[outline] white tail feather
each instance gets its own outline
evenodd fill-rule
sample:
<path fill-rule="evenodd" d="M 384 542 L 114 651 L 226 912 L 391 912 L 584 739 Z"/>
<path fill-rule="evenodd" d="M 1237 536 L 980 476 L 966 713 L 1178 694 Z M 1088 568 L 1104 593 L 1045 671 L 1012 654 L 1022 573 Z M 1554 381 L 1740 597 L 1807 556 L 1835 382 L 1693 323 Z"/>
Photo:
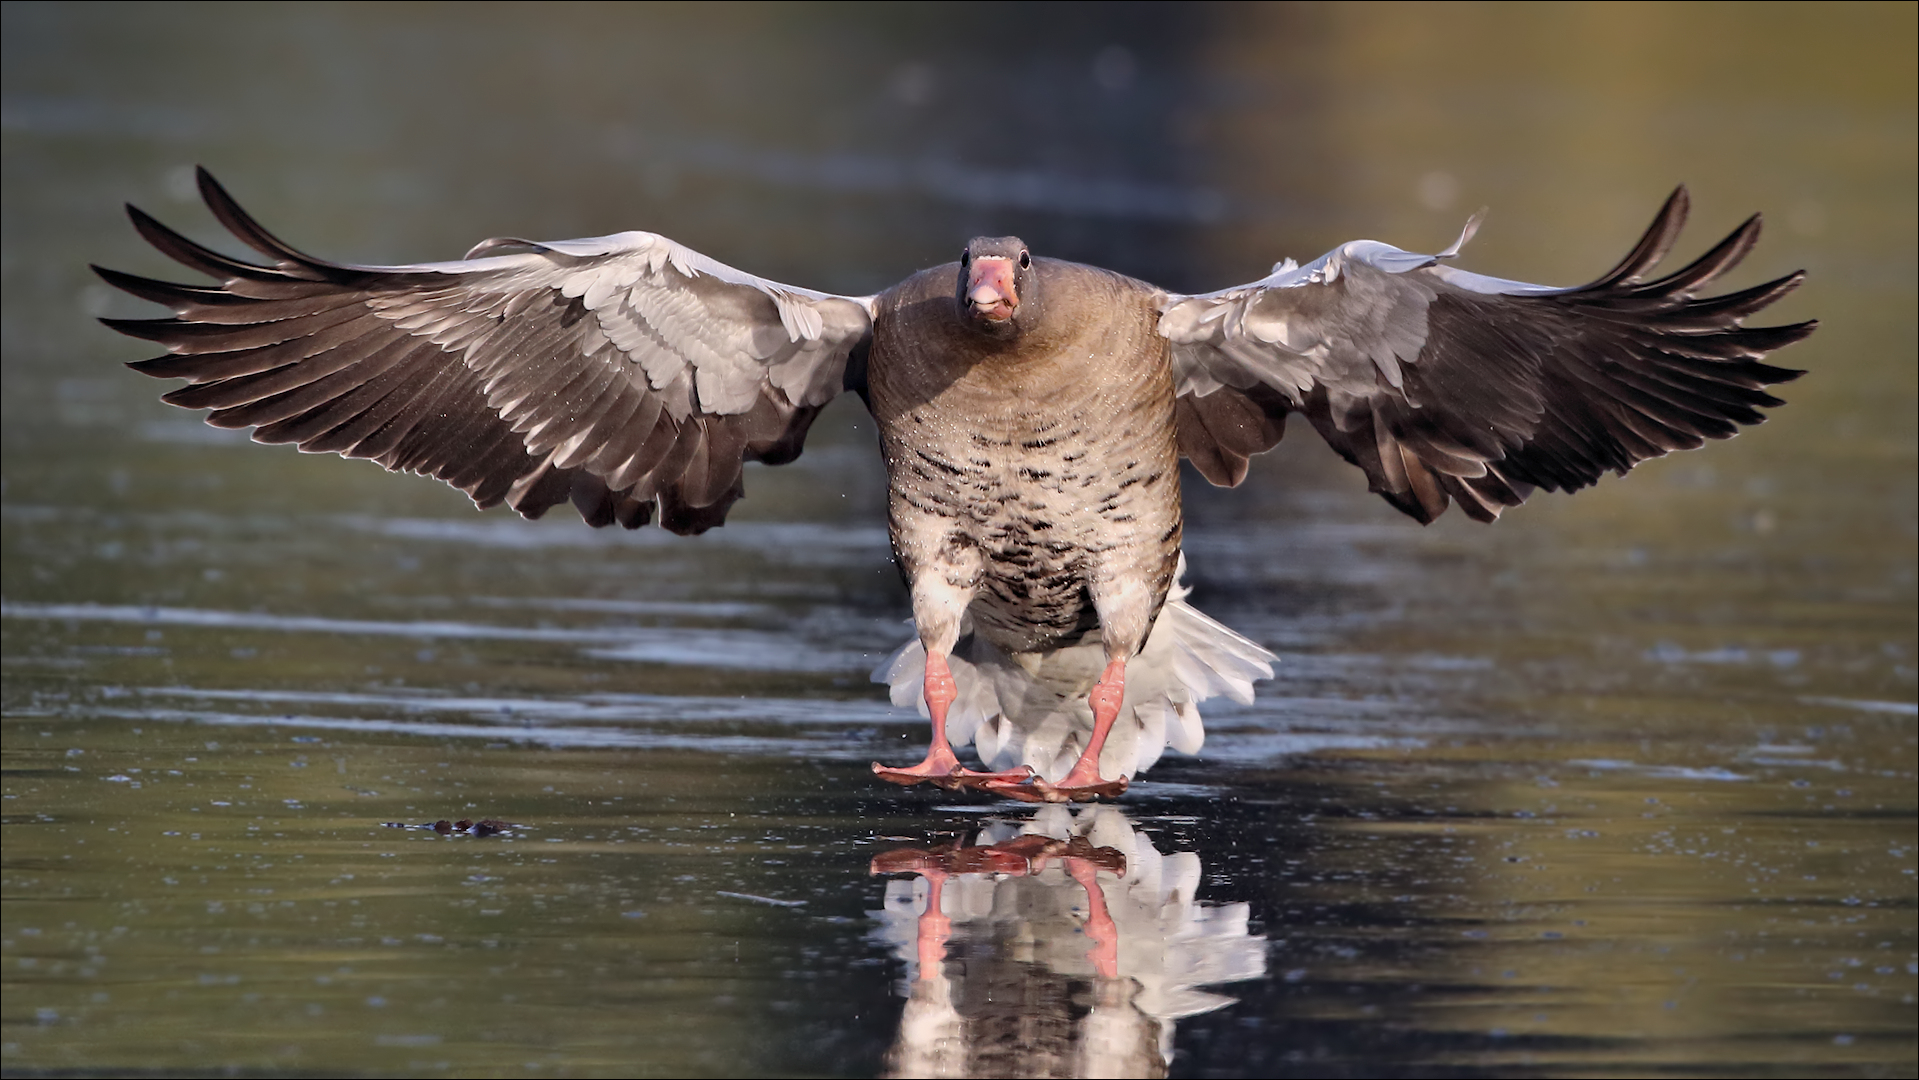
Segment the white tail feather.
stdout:
<path fill-rule="evenodd" d="M 1103 640 L 1097 628 L 1071 646 L 1044 653 L 1009 655 L 974 633 L 969 616 L 949 661 L 959 694 L 948 714 L 947 735 L 956 748 L 971 742 L 983 763 L 996 770 L 1028 765 L 1051 782 L 1061 780 L 1078 758 L 1092 732 L 1092 716 L 1086 698 L 1105 665 Z M 1252 702 L 1254 681 L 1271 677 L 1277 656 L 1184 603 L 1190 590 L 1176 580 L 1142 651 L 1127 663 L 1125 696 L 1118 719 L 1101 754 L 1100 773 L 1108 778 L 1145 772 L 1169 747 L 1185 754 L 1198 753 L 1205 738 L 1197 703 L 1222 694 L 1242 703 Z M 874 670 L 873 680 L 888 685 L 895 705 L 915 704 L 927 716 L 923 695 L 925 653 L 915 637 Z"/>

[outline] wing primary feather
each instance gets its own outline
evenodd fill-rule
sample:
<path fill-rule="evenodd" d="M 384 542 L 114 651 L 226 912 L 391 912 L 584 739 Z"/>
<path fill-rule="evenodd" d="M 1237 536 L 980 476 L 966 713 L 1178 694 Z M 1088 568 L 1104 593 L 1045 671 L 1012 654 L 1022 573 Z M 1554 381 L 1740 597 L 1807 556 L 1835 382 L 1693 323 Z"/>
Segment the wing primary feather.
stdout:
<path fill-rule="evenodd" d="M 137 232 L 157 249 L 177 262 L 220 280 L 230 289 L 239 281 L 270 285 L 286 285 L 298 280 L 278 270 L 260 267 L 224 256 L 192 241 L 162 224 L 138 208 L 129 204 L 125 209 Z"/>
<path fill-rule="evenodd" d="M 250 247 L 278 263 L 283 270 L 296 266 L 321 279 L 329 279 L 347 268 L 306 255 L 281 241 L 266 230 L 244 211 L 217 180 L 203 167 L 196 166 L 196 181 L 201 196 L 217 220 L 235 236 Z"/>
<path fill-rule="evenodd" d="M 382 372 L 403 361 L 416 349 L 434 349 L 431 345 L 403 335 L 395 335 L 391 341 L 354 362 L 290 389 L 235 406 L 218 409 L 208 415 L 207 422 L 222 427 L 264 426 L 305 412 L 316 407 L 351 395 Z M 172 403 L 172 394 L 163 399 Z"/>
<path fill-rule="evenodd" d="M 1665 257 L 1675 242 L 1689 214 L 1689 194 L 1682 184 L 1672 192 L 1640 240 L 1621 262 L 1610 271 L 1577 291 L 1596 291 L 1636 283 Z"/>
<path fill-rule="evenodd" d="M 1761 215 L 1754 214 L 1714 247 L 1683 268 L 1666 277 L 1634 287 L 1632 293 L 1651 294 L 1666 297 L 1690 298 L 1691 294 L 1738 265 L 1756 244 L 1761 232 Z"/>
<path fill-rule="evenodd" d="M 412 364 L 395 365 L 339 400 L 339 411 L 346 413 L 340 425 L 301 446 L 309 452 L 336 452 L 344 456 L 380 460 L 390 453 L 423 418 L 416 404 L 431 397 L 436 387 L 451 375 L 449 367 L 458 365 L 458 359 L 445 355 L 434 356 L 414 353 Z"/>
<path fill-rule="evenodd" d="M 201 384 L 239 378 L 289 366 L 312 367 L 305 377 L 310 380 L 354 358 L 358 342 L 375 338 L 382 340 L 405 333 L 377 319 L 363 323 L 342 321 L 307 338 L 232 352 L 171 353 L 144 361 L 132 362 L 128 366 L 149 376 L 186 378 L 190 383 Z M 343 356 L 314 360 L 338 350 L 346 350 Z"/>
<path fill-rule="evenodd" d="M 119 332 L 163 344 L 175 353 L 229 352 L 272 345 L 309 336 L 329 326 L 363 317 L 366 312 L 347 305 L 272 321 L 243 323 L 191 321 L 178 319 L 136 320 L 100 320 Z"/>
<path fill-rule="evenodd" d="M 167 306 L 180 315 L 189 310 L 224 308 L 245 308 L 257 302 L 248 298 L 236 296 L 215 286 L 192 285 L 151 279 L 90 264 L 89 268 L 110 285 L 139 298 Z"/>
<path fill-rule="evenodd" d="M 1683 307 L 1665 314 L 1660 321 L 1664 332 L 1679 334 L 1715 334 L 1770 305 L 1799 287 L 1804 281 L 1803 270 L 1741 291 L 1703 299 L 1690 299 Z"/>
<path fill-rule="evenodd" d="M 163 395 L 164 402 L 189 408 L 224 409 L 259 401 L 277 394 L 309 385 L 335 373 L 360 363 L 391 343 L 412 340 L 403 332 L 386 325 L 342 324 L 340 340 L 333 347 L 314 356 L 288 356 L 286 343 L 236 354 L 210 354 L 206 359 L 219 362 L 222 377 L 196 379 L 188 386 Z M 265 366 L 276 358 L 284 362 Z M 350 337 L 343 331 L 355 331 Z"/>

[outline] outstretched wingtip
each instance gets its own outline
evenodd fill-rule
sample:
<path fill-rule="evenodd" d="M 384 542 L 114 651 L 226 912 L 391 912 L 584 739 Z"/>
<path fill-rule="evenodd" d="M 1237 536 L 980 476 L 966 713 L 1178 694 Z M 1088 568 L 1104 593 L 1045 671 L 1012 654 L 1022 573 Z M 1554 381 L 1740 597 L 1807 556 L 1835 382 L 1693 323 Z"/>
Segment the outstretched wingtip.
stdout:
<path fill-rule="evenodd" d="M 244 218 L 248 217 L 239 207 L 237 201 L 206 167 L 196 164 L 195 169 L 196 187 L 202 199 L 211 210 L 224 221 L 223 211 L 229 210 Z"/>
<path fill-rule="evenodd" d="M 218 221 L 245 244 L 278 263 L 281 269 L 290 271 L 297 267 L 313 271 L 336 269 L 333 265 L 298 251 L 269 232 L 250 216 L 204 166 L 196 166 L 196 178 L 201 196 Z"/>
<path fill-rule="evenodd" d="M 1689 217 L 1690 207 L 1690 198 L 1689 189 L 1683 182 L 1676 186 L 1662 205 L 1661 209 L 1655 218 L 1655 222 L 1663 220 L 1670 216 L 1674 218 L 1676 225 L 1682 226 Z"/>
<path fill-rule="evenodd" d="M 241 262 L 213 251 L 172 230 L 136 206 L 128 204 L 126 208 L 129 217 L 139 235 L 159 251 L 183 265 L 221 280 L 244 279 L 258 281 L 282 280 L 283 275 L 276 271 Z"/>
<path fill-rule="evenodd" d="M 203 201 L 223 224 L 227 224 L 227 212 L 235 212 L 242 218 L 248 217 L 239 210 L 237 202 L 211 172 L 202 165 L 195 164 L 196 187 Z M 230 231 L 239 232 L 228 225 Z"/>
<path fill-rule="evenodd" d="M 1682 183 L 1673 190 L 1640 240 L 1621 262 L 1605 275 L 1578 290 L 1599 290 L 1638 283 L 1664 258 L 1676 241 L 1689 215 L 1690 199 L 1687 187 Z"/>
<path fill-rule="evenodd" d="M 1754 213 L 1718 244 L 1687 266 L 1662 279 L 1639 287 L 1639 291 L 1665 293 L 1690 296 L 1740 263 L 1756 244 L 1761 233 L 1761 217 Z"/>
<path fill-rule="evenodd" d="M 160 296 L 172 297 L 173 293 L 160 291 L 168 289 L 177 291 L 180 286 L 171 286 L 145 278 L 89 263 L 88 268 L 107 284 L 138 297 L 162 303 L 168 302 Z"/>
<path fill-rule="evenodd" d="M 1803 340 L 1817 330 L 1821 322 L 1816 319 L 1809 319 L 1801 322 L 1779 327 L 1774 329 L 1780 341 L 1780 347 Z M 1785 382 L 1794 380 L 1805 374 L 1805 370 L 1797 369 L 1780 368 L 1775 369 L 1783 374 L 1772 381 Z"/>
<path fill-rule="evenodd" d="M 101 317 L 98 321 L 103 325 L 122 334 L 145 340 L 165 343 L 182 324 L 180 320 L 171 318 L 153 319 L 134 319 L 110 317 Z"/>
<path fill-rule="evenodd" d="M 127 217 L 142 237 L 150 242 L 154 242 L 151 233 L 156 231 L 167 234 L 173 234 L 172 230 L 163 224 L 155 217 L 134 203 L 129 202 L 123 205 Z"/>

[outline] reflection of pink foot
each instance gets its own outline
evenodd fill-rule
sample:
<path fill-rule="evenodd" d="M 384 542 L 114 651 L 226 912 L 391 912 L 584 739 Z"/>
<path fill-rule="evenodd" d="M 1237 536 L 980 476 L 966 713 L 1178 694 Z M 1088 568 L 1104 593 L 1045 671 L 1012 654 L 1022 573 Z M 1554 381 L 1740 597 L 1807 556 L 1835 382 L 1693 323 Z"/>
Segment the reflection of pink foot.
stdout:
<path fill-rule="evenodd" d="M 1087 891 L 1089 904 L 1088 918 L 1083 931 L 1094 946 L 1085 954 L 1099 976 L 1105 980 L 1118 978 L 1118 930 L 1107 906 L 1102 888 L 1097 880 L 1098 864 L 1089 860 L 1069 857 L 1066 861 L 1067 872 Z"/>
<path fill-rule="evenodd" d="M 987 873 L 1016 877 L 1042 872 L 1055 857 L 1078 862 L 1124 877 L 1127 867 L 1125 855 L 1111 847 L 1094 848 L 1083 836 L 1064 841 L 1030 834 L 990 845 L 965 847 L 955 842 L 924 848 L 899 848 L 874 856 L 868 868 L 872 874 L 913 873 L 975 874 Z"/>
<path fill-rule="evenodd" d="M 918 919 L 916 948 L 919 980 L 931 980 L 942 976 L 947 944 L 952 934 L 951 920 L 944 915 L 942 891 L 947 875 L 937 870 L 924 871 L 929 887 L 926 910 Z"/>

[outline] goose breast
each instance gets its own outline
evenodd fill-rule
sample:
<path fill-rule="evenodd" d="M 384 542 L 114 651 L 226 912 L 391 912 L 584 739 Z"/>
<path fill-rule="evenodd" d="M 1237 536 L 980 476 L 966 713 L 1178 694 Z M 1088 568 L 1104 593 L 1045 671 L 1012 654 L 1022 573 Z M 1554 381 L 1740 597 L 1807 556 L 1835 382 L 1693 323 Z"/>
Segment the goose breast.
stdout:
<path fill-rule="evenodd" d="M 900 569 L 910 583 L 932 574 L 974 594 L 971 610 L 978 630 L 1008 653 L 1034 652 L 1076 639 L 1099 623 L 1092 598 L 1104 589 L 1138 593 L 1137 631 L 1142 637 L 1171 585 L 1181 535 L 1173 382 L 1167 340 L 1156 332 L 1160 290 L 1125 276 L 1069 262 L 1035 259 L 1034 284 L 1020 306 L 1032 319 L 1018 336 L 997 341 L 964 324 L 952 297 L 961 266 L 952 263 L 916 274 L 879 298 L 867 378 L 869 398 L 888 464 L 890 529 Z"/>

